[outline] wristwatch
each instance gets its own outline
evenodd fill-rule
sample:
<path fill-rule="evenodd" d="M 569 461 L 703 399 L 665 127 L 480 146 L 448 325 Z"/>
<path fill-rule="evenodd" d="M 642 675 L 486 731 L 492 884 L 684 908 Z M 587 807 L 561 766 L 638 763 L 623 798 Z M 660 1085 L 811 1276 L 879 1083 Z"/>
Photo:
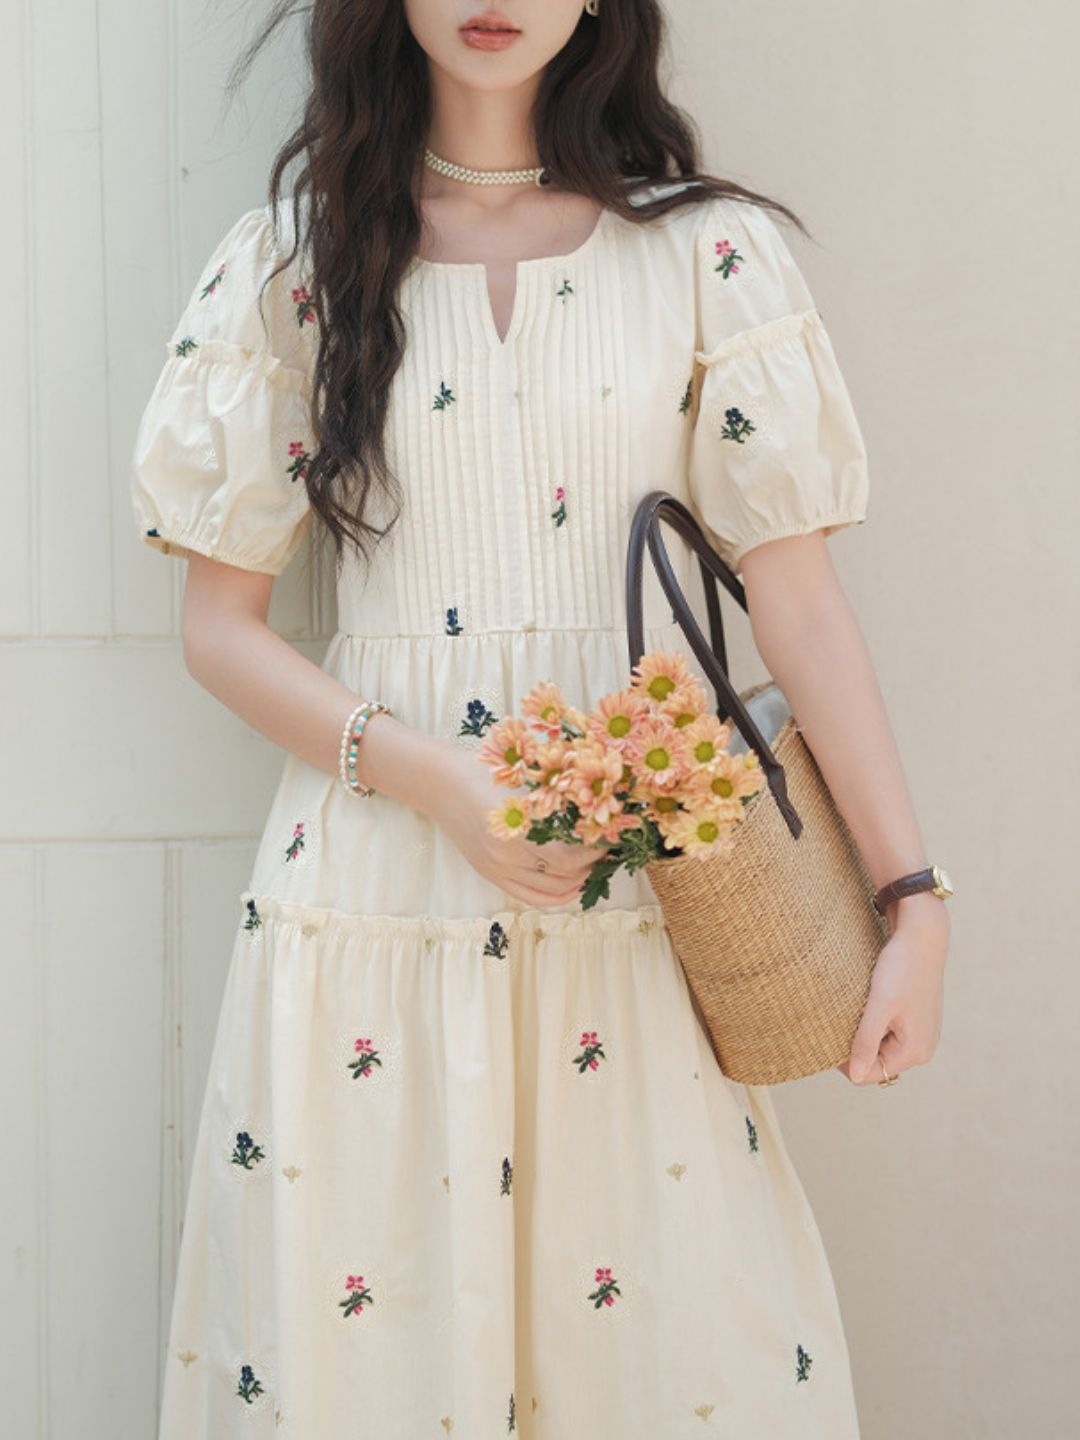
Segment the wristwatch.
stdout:
<path fill-rule="evenodd" d="M 955 893 L 948 876 L 942 867 L 935 865 L 931 866 L 904 876 L 889 883 L 877 891 L 873 898 L 874 905 L 879 914 L 885 915 L 885 907 L 894 900 L 924 891 L 930 891 L 944 899 Z"/>

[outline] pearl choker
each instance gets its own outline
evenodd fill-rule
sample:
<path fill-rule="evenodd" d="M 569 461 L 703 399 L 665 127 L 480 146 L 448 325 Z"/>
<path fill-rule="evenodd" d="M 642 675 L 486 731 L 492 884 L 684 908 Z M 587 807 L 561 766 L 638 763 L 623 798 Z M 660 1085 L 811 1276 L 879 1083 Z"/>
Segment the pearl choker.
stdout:
<path fill-rule="evenodd" d="M 544 166 L 523 169 L 505 170 L 480 170 L 458 165 L 437 155 L 429 148 L 425 148 L 424 160 L 427 165 L 441 174 L 465 182 L 479 184 L 510 184 L 534 181 L 539 187 L 550 183 Z"/>

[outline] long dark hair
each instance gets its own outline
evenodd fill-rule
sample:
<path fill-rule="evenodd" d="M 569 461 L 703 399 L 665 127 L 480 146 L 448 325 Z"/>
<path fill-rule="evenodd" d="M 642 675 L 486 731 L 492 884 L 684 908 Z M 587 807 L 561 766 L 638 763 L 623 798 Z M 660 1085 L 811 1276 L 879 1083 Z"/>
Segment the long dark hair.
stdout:
<path fill-rule="evenodd" d="M 293 261 L 301 244 L 307 249 L 319 335 L 310 415 L 317 443 L 305 477 L 311 506 L 332 538 L 339 574 L 347 542 L 363 560 L 399 518 L 396 510 L 382 530 L 363 516 L 371 485 L 378 485 L 398 505 L 402 497 L 400 483 L 387 464 L 384 441 L 389 385 L 402 359 L 407 335 L 396 301 L 398 286 L 418 247 L 423 221 L 417 198 L 432 105 L 425 53 L 412 35 L 400 0 L 274 0 L 269 17 L 232 65 L 225 94 L 234 95 L 270 36 L 297 13 L 308 8 L 305 41 L 311 82 L 300 123 L 275 156 L 267 194 L 274 214 L 279 214 L 285 170 L 298 157 L 303 162 L 291 188 L 294 245 L 274 274 Z M 550 60 L 540 80 L 532 119 L 539 159 L 557 188 L 584 193 L 634 223 L 716 196 L 735 196 L 781 213 L 808 235 L 800 218 L 781 202 L 700 170 L 700 142 L 695 122 L 660 91 L 658 64 L 665 40 L 665 18 L 659 0 L 604 0 L 597 17 L 583 16 L 564 47 Z M 673 179 L 700 182 L 647 204 L 633 205 L 627 197 L 638 185 Z"/>

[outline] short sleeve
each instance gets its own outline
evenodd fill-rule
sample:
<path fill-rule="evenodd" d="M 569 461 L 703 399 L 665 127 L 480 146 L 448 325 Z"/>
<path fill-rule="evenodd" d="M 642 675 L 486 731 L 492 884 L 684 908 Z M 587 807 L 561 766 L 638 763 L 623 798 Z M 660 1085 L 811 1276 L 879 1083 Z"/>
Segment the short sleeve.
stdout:
<path fill-rule="evenodd" d="M 867 519 L 869 483 L 865 444 L 833 347 L 805 280 L 770 214 L 754 203 L 731 197 L 714 197 L 700 205 L 695 236 L 695 280 L 698 326 L 695 374 L 698 385 L 689 460 L 690 508 L 729 567 L 739 574 L 743 555 L 760 543 L 822 529 L 826 536 Z"/>
<path fill-rule="evenodd" d="M 304 479 L 312 448 L 310 404 L 315 312 L 297 268 L 300 254 L 263 287 L 292 245 L 281 251 L 269 208 L 246 211 L 230 228 L 213 251 L 165 347 L 166 357 L 139 423 L 131 470 L 131 494 L 138 537 L 161 553 L 186 557 L 196 552 L 241 568 L 279 575 L 299 548 L 312 517 Z"/>

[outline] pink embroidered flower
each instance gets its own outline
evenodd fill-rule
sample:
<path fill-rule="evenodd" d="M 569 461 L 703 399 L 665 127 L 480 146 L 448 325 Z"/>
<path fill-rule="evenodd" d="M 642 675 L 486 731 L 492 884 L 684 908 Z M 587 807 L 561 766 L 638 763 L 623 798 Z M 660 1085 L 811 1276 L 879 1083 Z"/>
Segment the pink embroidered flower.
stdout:
<path fill-rule="evenodd" d="M 607 1059 L 596 1031 L 583 1031 L 580 1043 L 582 1049 L 580 1053 L 574 1057 L 573 1063 L 577 1065 L 580 1073 L 584 1074 L 587 1068 L 596 1071 L 599 1067 L 598 1062 L 600 1058 Z"/>
<path fill-rule="evenodd" d="M 381 1067 L 382 1063 L 377 1051 L 372 1048 L 371 1038 L 356 1038 L 354 1048 L 357 1053 L 357 1058 L 347 1062 L 347 1067 L 351 1070 L 354 1079 L 362 1077 L 367 1078 L 373 1073 L 371 1068 L 373 1064 Z"/>
<path fill-rule="evenodd" d="M 356 1314 L 360 1314 L 365 1303 L 369 1305 L 374 1302 L 369 1289 L 364 1284 L 363 1276 L 355 1275 L 348 1275 L 345 1286 L 347 1293 L 346 1298 L 338 1302 L 343 1311 L 343 1318 Z"/>
<path fill-rule="evenodd" d="M 302 327 L 305 322 L 316 320 L 312 298 L 306 286 L 301 286 L 292 288 L 291 295 L 296 308 L 298 324 Z"/>
<path fill-rule="evenodd" d="M 724 279 L 739 271 L 740 267 L 735 261 L 745 259 L 732 246 L 729 240 L 725 239 L 716 242 L 716 252 L 721 258 L 720 263 L 714 267 L 716 271 L 722 272 Z"/>
<path fill-rule="evenodd" d="M 594 1307 L 599 1309 L 601 1305 L 611 1306 L 614 1302 L 614 1295 L 622 1295 L 617 1283 L 613 1278 L 611 1268 L 597 1267 L 595 1274 L 596 1289 L 587 1297 L 594 1302 Z"/>
<path fill-rule="evenodd" d="M 554 520 L 557 527 L 562 525 L 566 519 L 565 492 L 562 485 L 557 487 L 555 494 L 556 502 L 556 507 L 551 513 L 551 518 Z"/>
<path fill-rule="evenodd" d="M 204 288 L 201 293 L 200 298 L 204 299 L 208 296 L 214 293 L 224 277 L 226 266 L 223 262 L 215 274 L 210 281 Z"/>
<path fill-rule="evenodd" d="M 293 441 L 289 443 L 288 452 L 293 461 L 286 470 L 292 481 L 307 477 L 307 466 L 312 458 L 302 441 Z"/>

